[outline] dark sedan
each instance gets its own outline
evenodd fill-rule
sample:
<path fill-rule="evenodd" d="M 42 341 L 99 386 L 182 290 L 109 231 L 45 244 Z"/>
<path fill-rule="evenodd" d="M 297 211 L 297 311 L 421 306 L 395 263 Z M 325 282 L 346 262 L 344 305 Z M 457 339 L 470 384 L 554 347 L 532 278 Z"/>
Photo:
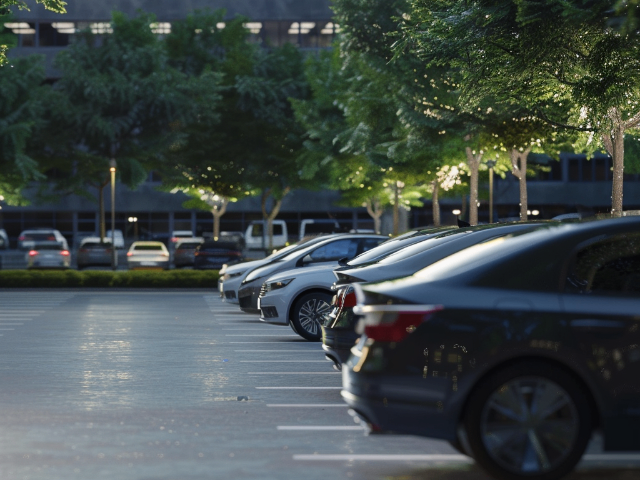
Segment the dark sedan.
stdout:
<path fill-rule="evenodd" d="M 323 349 L 327 357 L 332 360 L 337 368 L 348 358 L 350 350 L 359 336 L 355 331 L 356 318 L 352 309 L 355 304 L 355 295 L 348 285 L 354 283 L 388 280 L 410 275 L 427 266 L 467 247 L 518 232 L 533 230 L 549 224 L 548 222 L 526 222 L 524 223 L 497 224 L 468 227 L 448 231 L 428 230 L 399 241 L 394 240 L 385 243 L 334 271 L 337 278 L 336 286 L 342 286 L 337 292 L 332 310 L 326 317 L 322 327 L 323 337 Z M 386 245 L 386 253 L 370 261 L 363 261 L 365 256 L 374 257 L 377 250 L 382 250 Z M 389 247 L 393 242 L 399 247 L 395 250 Z"/>
<path fill-rule="evenodd" d="M 242 261 L 243 257 L 242 249 L 237 243 L 233 242 L 207 240 L 195 249 L 193 269 L 220 269 L 225 264 L 234 264 Z"/>
<path fill-rule="evenodd" d="M 476 461 L 498 479 L 554 480 L 566 475 L 580 459 L 595 429 L 602 431 L 605 451 L 640 450 L 640 218 L 634 217 L 552 227 L 471 247 L 432 265 L 406 279 L 356 287 L 359 312 L 365 315 L 358 327 L 364 333 L 343 369 L 343 397 L 373 430 L 420 435 L 448 440 L 473 456 Z"/>

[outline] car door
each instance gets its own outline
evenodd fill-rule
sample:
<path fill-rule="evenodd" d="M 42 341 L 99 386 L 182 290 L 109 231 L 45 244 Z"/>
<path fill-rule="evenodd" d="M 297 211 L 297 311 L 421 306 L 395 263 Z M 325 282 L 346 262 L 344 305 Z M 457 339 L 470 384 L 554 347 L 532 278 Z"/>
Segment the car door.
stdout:
<path fill-rule="evenodd" d="M 605 413 L 605 447 L 609 450 L 635 450 L 640 448 L 640 389 L 640 233 L 628 233 L 596 237 L 583 243 L 576 248 L 569 264 L 565 290 L 562 299 L 571 334 L 580 346 L 587 364 L 601 388 L 608 405 Z"/>

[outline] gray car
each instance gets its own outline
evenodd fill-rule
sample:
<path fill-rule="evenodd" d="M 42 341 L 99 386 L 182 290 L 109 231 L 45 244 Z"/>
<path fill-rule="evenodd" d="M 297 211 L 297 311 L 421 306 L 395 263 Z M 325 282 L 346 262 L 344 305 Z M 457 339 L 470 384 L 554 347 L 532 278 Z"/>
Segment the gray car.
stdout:
<path fill-rule="evenodd" d="M 330 238 L 304 248 L 298 249 L 278 260 L 257 268 L 247 275 L 238 292 L 239 305 L 242 310 L 253 313 L 260 313 L 258 302 L 260 290 L 264 281 L 275 273 L 298 268 L 330 262 L 335 262 L 344 258 L 350 259 L 388 239 L 389 238 L 381 235 L 346 234 Z"/>
<path fill-rule="evenodd" d="M 82 240 L 77 252 L 77 268 L 80 270 L 92 266 L 111 266 L 112 258 L 111 238 L 105 238 L 103 242 L 99 237 L 87 237 Z"/>

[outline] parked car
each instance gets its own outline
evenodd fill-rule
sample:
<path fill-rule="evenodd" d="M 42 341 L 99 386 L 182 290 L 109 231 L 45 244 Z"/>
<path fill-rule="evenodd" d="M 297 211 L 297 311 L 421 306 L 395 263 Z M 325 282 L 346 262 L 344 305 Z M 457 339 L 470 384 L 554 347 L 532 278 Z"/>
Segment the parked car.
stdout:
<path fill-rule="evenodd" d="M 338 233 L 341 232 L 341 228 L 338 222 L 332 219 L 303 219 L 300 225 L 299 234 L 299 238 L 302 239 L 307 236 L 314 236 L 324 234 Z M 361 232 L 350 232 L 353 233 L 363 233 Z M 372 231 L 371 233 L 376 233 Z"/>
<path fill-rule="evenodd" d="M 103 242 L 100 237 L 86 237 L 82 239 L 77 252 L 77 267 L 79 271 L 90 266 L 111 266 L 113 254 L 111 242 L 111 238 L 105 238 Z"/>
<path fill-rule="evenodd" d="M 354 286 L 358 300 L 357 312 L 364 315 L 357 328 L 363 334 L 343 369 L 343 398 L 373 431 L 420 435 L 447 440 L 469 454 L 496 479 L 556 480 L 569 473 L 580 459 L 595 429 L 602 431 L 604 451 L 640 450 L 640 350 L 640 218 L 629 217 L 549 227 L 472 246 L 433 264 L 406 279 Z"/>
<path fill-rule="evenodd" d="M 374 252 L 370 252 L 342 267 L 335 269 L 333 273 L 337 279 L 335 283 L 336 291 L 331 311 L 325 318 L 322 326 L 323 334 L 323 349 L 327 358 L 333 361 L 337 368 L 348 358 L 351 348 L 359 336 L 354 327 L 358 317 L 353 315 L 354 297 L 353 289 L 347 288 L 351 283 L 370 282 L 405 277 L 447 256 L 473 245 L 514 233 L 533 230 L 549 224 L 548 222 L 534 222 L 510 224 L 494 224 L 460 228 L 431 235 L 418 236 L 421 240 L 405 246 L 387 254 L 373 262 L 361 261 Z M 394 243 L 405 244 L 417 237 L 413 236 Z M 381 247 L 387 246 L 386 242 Z"/>
<path fill-rule="evenodd" d="M 283 271 L 330 262 L 336 264 L 341 259 L 354 257 L 360 253 L 388 239 L 388 237 L 376 235 L 344 234 L 337 236 L 333 236 L 293 251 L 284 257 L 268 264 L 255 269 L 245 277 L 238 292 L 238 299 L 240 307 L 243 311 L 254 313 L 261 313 L 258 304 L 258 298 L 262 285 L 270 276 Z M 323 297 L 322 302 L 317 302 L 314 311 L 316 316 L 317 309 L 322 307 L 323 303 L 328 304 L 331 299 L 331 295 Z M 300 321 L 294 319 L 291 324 L 294 329 Z M 292 271 L 292 276 L 296 275 Z"/>
<path fill-rule="evenodd" d="M 40 241 L 35 243 L 26 255 L 27 265 L 27 269 L 44 269 L 48 268 L 65 269 L 69 268 L 71 258 L 69 250 L 64 247 L 61 242 L 55 241 Z"/>
<path fill-rule="evenodd" d="M 218 286 L 220 294 L 227 302 L 234 303 L 238 303 L 237 292 L 247 275 L 256 268 L 263 266 L 279 259 L 298 249 L 306 247 L 332 237 L 327 236 L 321 237 L 308 238 L 296 244 L 290 245 L 283 248 L 262 259 L 248 262 L 243 262 L 233 265 L 223 265 L 219 273 L 220 277 L 218 282 Z"/>
<path fill-rule="evenodd" d="M 242 261 L 243 255 L 242 250 L 237 243 L 233 242 L 207 240 L 200 244 L 196 249 L 194 255 L 194 269 L 215 269 L 219 270 L 224 264 L 233 264 Z"/>
<path fill-rule="evenodd" d="M 124 249 L 125 247 L 125 243 L 123 234 L 122 230 L 116 229 L 115 229 L 113 234 L 114 244 L 117 250 L 118 249 Z M 111 230 L 107 230 L 105 234 L 105 238 L 107 238 L 112 239 L 112 235 Z"/>
<path fill-rule="evenodd" d="M 169 242 L 167 246 L 171 251 L 175 251 L 175 249 L 178 243 L 187 239 L 191 239 L 196 238 L 191 230 L 173 230 L 169 238 Z M 157 239 L 160 240 L 162 239 Z"/>
<path fill-rule="evenodd" d="M 177 268 L 190 267 L 194 267 L 195 253 L 197 249 L 205 240 L 201 237 L 195 237 L 193 238 L 185 239 L 178 242 L 176 246 L 173 258 L 174 266 Z"/>
<path fill-rule="evenodd" d="M 10 247 L 9 237 L 8 236 L 5 229 L 0 229 L 0 249 L 9 249 Z"/>
<path fill-rule="evenodd" d="M 239 245 L 240 248 L 242 249 L 246 248 L 246 243 L 245 238 L 243 232 L 229 231 L 221 231 L 219 235 L 219 240 L 233 242 Z"/>
<path fill-rule="evenodd" d="M 269 247 L 269 240 L 265 221 L 255 221 L 255 222 L 251 222 L 247 228 L 244 236 L 247 249 L 265 249 Z M 272 248 L 282 248 L 288 244 L 288 229 L 285 221 L 281 220 L 273 220 L 272 226 L 273 230 L 273 237 Z"/>
<path fill-rule="evenodd" d="M 170 255 L 168 249 L 162 242 L 156 241 L 138 241 L 132 243 L 127 253 L 127 261 L 129 270 L 140 269 L 169 269 L 170 265 Z"/>
<path fill-rule="evenodd" d="M 332 286 L 335 281 L 334 270 L 339 266 L 337 261 L 295 269 L 295 276 L 288 270 L 269 277 L 262 286 L 259 295 L 259 305 L 261 316 L 261 321 L 274 324 L 289 325 L 302 337 L 314 341 L 320 340 L 322 334 L 320 327 L 324 315 L 329 313 L 330 307 L 329 299 L 333 296 Z M 377 236 L 363 244 L 359 255 L 342 264 L 352 266 L 370 263 L 410 243 L 425 239 L 454 227 L 431 228 L 418 232 L 412 231 L 391 240 Z"/>
<path fill-rule="evenodd" d="M 40 228 L 36 229 L 33 229 L 22 231 L 18 238 L 18 249 L 25 250 L 33 249 L 37 243 L 48 242 L 58 242 L 64 250 L 68 250 L 68 243 L 64 236 L 56 229 L 44 228 Z"/>

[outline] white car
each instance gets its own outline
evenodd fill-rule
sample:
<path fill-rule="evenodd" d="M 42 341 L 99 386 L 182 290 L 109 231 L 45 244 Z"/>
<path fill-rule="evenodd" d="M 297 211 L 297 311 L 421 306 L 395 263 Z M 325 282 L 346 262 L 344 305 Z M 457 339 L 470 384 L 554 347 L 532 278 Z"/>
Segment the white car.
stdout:
<path fill-rule="evenodd" d="M 69 249 L 67 241 L 58 229 L 40 228 L 36 229 L 32 229 L 21 232 L 18 238 L 18 248 L 22 250 L 29 250 L 34 248 L 38 244 L 44 242 L 56 242 L 60 244 L 65 251 Z"/>
<path fill-rule="evenodd" d="M 335 281 L 334 269 L 339 266 L 337 261 L 329 264 L 324 264 L 284 271 L 270 277 L 263 283 L 258 300 L 258 305 L 261 312 L 260 320 L 264 322 L 279 325 L 290 325 L 293 330 L 305 339 L 315 341 L 319 340 L 322 334 L 320 326 L 325 316 L 331 309 L 330 304 L 334 294 L 331 289 L 332 285 Z"/>
<path fill-rule="evenodd" d="M 127 261 L 129 270 L 138 269 L 161 269 L 165 270 L 169 268 L 170 264 L 170 257 L 168 249 L 162 242 L 156 241 L 139 241 L 132 244 L 127 253 Z"/>
<path fill-rule="evenodd" d="M 283 248 L 263 259 L 241 263 L 230 266 L 223 266 L 219 273 L 218 289 L 222 298 L 227 302 L 238 304 L 238 291 L 247 275 L 257 268 L 261 267 L 270 263 L 276 261 L 299 248 L 305 247 L 324 240 L 331 236 L 320 236 L 301 243 L 294 244 Z"/>

